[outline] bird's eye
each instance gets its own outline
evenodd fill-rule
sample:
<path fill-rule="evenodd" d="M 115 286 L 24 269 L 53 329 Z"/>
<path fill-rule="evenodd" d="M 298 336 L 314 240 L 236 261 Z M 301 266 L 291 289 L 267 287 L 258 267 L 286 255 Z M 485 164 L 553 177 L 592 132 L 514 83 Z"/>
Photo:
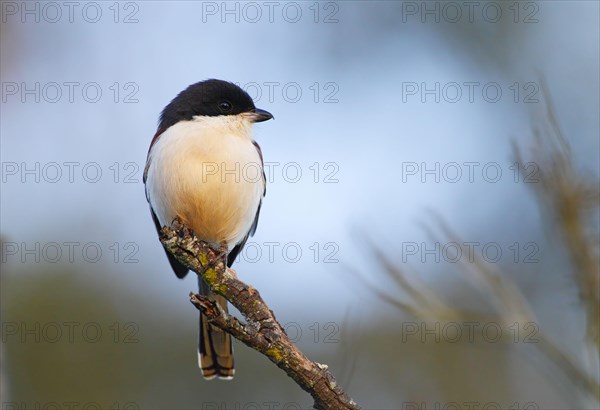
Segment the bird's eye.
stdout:
<path fill-rule="evenodd" d="M 232 106 L 230 102 L 226 101 L 223 101 L 218 104 L 218 106 L 220 111 L 223 112 L 227 112 L 231 110 Z"/>

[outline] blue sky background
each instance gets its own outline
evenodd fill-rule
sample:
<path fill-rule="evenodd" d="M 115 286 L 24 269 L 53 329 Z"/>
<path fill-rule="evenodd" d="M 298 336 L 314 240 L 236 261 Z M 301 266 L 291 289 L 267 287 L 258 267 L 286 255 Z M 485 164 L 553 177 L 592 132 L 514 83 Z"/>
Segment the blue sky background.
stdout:
<path fill-rule="evenodd" d="M 28 244 L 56 242 L 99 243 L 104 253 L 99 263 L 89 264 L 76 252 L 74 265 L 89 271 L 96 281 L 155 298 L 183 316 L 182 325 L 191 329 L 195 324 L 186 293 L 195 286 L 195 279 L 177 280 L 171 272 L 150 218 L 141 179 L 147 151 L 161 109 L 188 84 L 212 77 L 237 82 L 253 94 L 257 106 L 273 113 L 276 119 L 256 126 L 255 135 L 267 163 L 277 163 L 263 206 L 259 226 L 253 241 L 259 244 L 263 256 L 252 264 L 253 253 L 234 266 L 242 279 L 257 287 L 282 320 L 342 321 L 349 314 L 356 322 L 394 311 L 363 290 L 348 267 L 352 267 L 374 282 L 385 283 L 373 270 L 363 242 L 366 235 L 399 262 L 403 244 L 430 240 L 422 225 L 435 226 L 428 211 L 433 209 L 467 241 L 500 242 L 506 253 L 513 242 L 543 241 L 546 231 L 528 184 L 512 181 L 512 140 L 527 154 L 532 142 L 532 122 L 544 115 L 542 81 L 546 82 L 561 126 L 573 150 L 577 168 L 597 177 L 599 173 L 599 4 L 588 1 L 520 3 L 518 18 L 505 2 L 499 22 L 492 23 L 477 10 L 471 23 L 465 13 L 457 23 L 442 12 L 439 23 L 432 16 L 407 13 L 408 2 L 279 3 L 270 22 L 265 4 L 255 3 L 263 16 L 254 24 L 254 10 L 241 3 L 226 3 L 239 14 L 221 14 L 222 2 L 150 1 L 78 5 L 70 22 L 65 7 L 56 23 L 53 10 L 36 1 L 40 19 L 20 13 L 24 3 L 2 2 L 1 76 L 3 85 L 0 133 L 2 170 L 1 233 L 5 240 Z M 540 311 L 540 318 L 571 314 L 563 309 L 570 301 L 559 294 L 564 283 L 553 275 L 543 280 L 535 273 L 514 276 Z M 429 167 L 477 162 L 473 182 L 465 175 L 456 183 L 403 173 L 410 164 Z M 408 264 L 423 272 L 425 280 L 455 296 L 473 292 L 449 280 L 445 265 L 409 256 Z M 442 97 L 402 94 L 408 83 L 443 88 L 456 81 L 464 95 L 455 104 Z M 23 162 L 30 168 L 56 162 L 64 175 L 54 184 L 46 174 L 37 184 L 32 175 L 20 175 Z M 503 92 L 497 103 L 488 102 L 480 91 L 487 83 L 497 83 Z M 488 183 L 479 171 L 490 162 L 503 171 L 497 183 Z M 88 83 L 96 83 L 103 94 L 97 103 L 87 102 L 81 90 Z M 80 172 L 85 164 L 103 172 L 98 183 L 87 182 Z M 292 263 L 280 252 L 287 243 L 303 251 L 299 261 Z M 52 94 L 22 95 L 22 88 L 36 85 Z M 552 331 L 576 329 L 581 323 L 547 324 Z M 300 21 L 292 23 L 282 9 L 302 10 Z M 67 179 L 65 162 L 77 162 L 73 183 Z M 468 100 L 464 83 L 477 82 L 473 103 Z M 268 260 L 266 242 L 278 242 L 273 261 Z M 62 97 L 52 104 L 54 95 L 51 83 L 61 84 Z M 122 263 L 125 253 L 134 250 L 136 263 Z M 65 82 L 77 82 L 72 103 Z M 30 259 L 24 264 L 12 256 L 9 266 L 36 265 Z M 115 241 L 122 250 L 117 263 L 112 262 Z M 289 177 L 298 166 L 303 175 L 293 184 Z M 97 23 L 88 22 L 97 8 L 103 14 Z M 272 99 L 265 83 L 277 83 Z M 285 164 L 294 163 L 289 175 L 281 174 Z M 526 92 L 541 102 L 524 103 Z M 542 252 L 543 262 L 552 265 L 553 257 Z M 324 257 L 334 250 L 333 263 L 324 263 Z M 12 175 L 12 163 L 20 166 L 17 174 Z M 123 102 L 131 91 L 134 102 Z M 293 103 L 297 88 L 303 94 Z M 514 83 L 520 91 L 515 103 Z M 314 163 L 320 171 L 315 183 Z M 137 21 L 124 24 L 126 15 Z M 315 242 L 320 250 L 315 264 Z M 537 21 L 523 22 L 528 14 Z M 331 171 L 332 184 L 324 181 Z M 120 12 L 115 23 L 115 3 Z"/>

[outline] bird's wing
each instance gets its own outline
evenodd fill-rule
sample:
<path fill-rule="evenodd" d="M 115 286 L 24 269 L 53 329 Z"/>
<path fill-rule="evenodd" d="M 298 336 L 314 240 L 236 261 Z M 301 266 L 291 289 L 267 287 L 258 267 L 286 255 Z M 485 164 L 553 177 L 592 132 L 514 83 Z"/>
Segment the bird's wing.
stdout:
<path fill-rule="evenodd" d="M 266 177 L 264 171 L 264 163 L 261 149 L 259 145 L 255 140 L 253 143 L 258 152 L 261 162 L 262 173 L 263 181 L 263 193 L 262 197 L 259 202 L 256 214 L 253 222 L 248 232 L 244 237 L 232 250 L 229 254 L 227 262 L 229 268 L 231 267 L 235 260 L 235 259 L 242 250 L 246 243 L 249 237 L 253 236 L 257 228 L 258 224 L 262 201 L 266 194 Z"/>
<path fill-rule="evenodd" d="M 181 279 L 185 277 L 188 272 L 188 268 L 182 264 L 169 252 L 165 248 L 165 252 L 168 258 L 170 264 L 177 277 Z M 151 206 L 150 205 L 151 214 L 158 234 L 160 235 L 161 227 L 158 219 Z"/>
<path fill-rule="evenodd" d="M 168 258 L 170 264 L 175 273 L 178 278 L 182 278 L 186 276 L 188 269 L 183 265 L 165 249 L 166 254 Z M 143 176 L 143 181 L 145 186 L 147 179 L 147 175 L 150 163 L 150 152 L 153 146 L 160 136 L 164 131 L 164 129 L 159 129 L 154 136 L 150 145 L 149 149 L 146 163 Z M 150 205 L 150 209 L 153 221 L 155 225 L 157 232 L 159 235 L 162 228 L 158 219 L 149 201 L 147 189 L 145 191 L 147 200 Z"/>
<path fill-rule="evenodd" d="M 156 142 L 160 136 L 165 130 L 166 129 L 158 129 L 153 138 L 149 147 L 147 155 L 147 159 L 144 170 L 143 177 L 143 183 L 145 184 L 147 179 L 147 175 L 149 167 L 150 161 L 150 152 L 153 146 Z M 147 200 L 148 198 L 147 194 L 146 192 Z"/>

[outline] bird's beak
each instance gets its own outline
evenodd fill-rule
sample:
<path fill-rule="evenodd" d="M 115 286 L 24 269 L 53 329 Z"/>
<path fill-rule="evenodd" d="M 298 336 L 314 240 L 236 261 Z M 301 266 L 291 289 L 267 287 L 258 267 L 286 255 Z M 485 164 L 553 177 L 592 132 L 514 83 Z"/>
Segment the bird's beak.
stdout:
<path fill-rule="evenodd" d="M 274 118 L 272 114 L 267 111 L 260 109 L 256 108 L 252 110 L 252 111 L 241 114 L 245 116 L 246 116 L 250 121 L 255 123 L 260 122 L 266 121 Z"/>

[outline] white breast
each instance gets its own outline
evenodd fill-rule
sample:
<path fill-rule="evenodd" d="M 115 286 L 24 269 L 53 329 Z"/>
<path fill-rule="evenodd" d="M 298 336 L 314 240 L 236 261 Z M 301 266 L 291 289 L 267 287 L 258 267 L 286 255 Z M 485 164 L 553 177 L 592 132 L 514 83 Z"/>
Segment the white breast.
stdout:
<path fill-rule="evenodd" d="M 169 225 L 177 215 L 185 224 L 194 230 L 199 238 L 217 244 L 226 242 L 230 250 L 245 237 L 253 223 L 264 189 L 261 158 L 250 136 L 251 124 L 235 116 L 219 117 L 197 117 L 192 121 L 180 122 L 167 129 L 153 145 L 148 158 L 146 188 L 148 199 L 161 225 Z"/>

